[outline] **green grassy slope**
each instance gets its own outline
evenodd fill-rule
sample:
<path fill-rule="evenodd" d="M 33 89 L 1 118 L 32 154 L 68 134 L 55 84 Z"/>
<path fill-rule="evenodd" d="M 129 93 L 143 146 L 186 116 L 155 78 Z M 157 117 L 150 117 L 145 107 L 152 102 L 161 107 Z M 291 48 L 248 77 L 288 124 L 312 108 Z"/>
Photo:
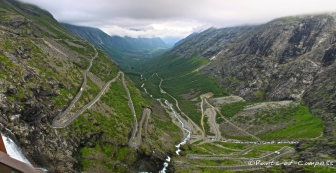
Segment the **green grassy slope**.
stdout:
<path fill-rule="evenodd" d="M 216 78 L 210 78 L 204 74 L 197 72 L 193 71 L 209 62 L 207 59 L 203 59 L 196 57 L 186 58 L 182 58 L 177 56 L 170 53 L 166 53 L 158 57 L 150 60 L 146 62 L 142 65 L 137 67 L 133 70 L 126 72 L 139 88 L 144 82 L 146 90 L 155 98 L 164 98 L 172 102 L 174 101 L 166 94 L 161 94 L 159 87 L 160 79 L 155 75 L 156 73 L 164 80 L 161 85 L 162 89 L 177 99 L 180 103 L 181 108 L 195 123 L 200 124 L 200 113 L 194 103 L 188 99 L 184 99 L 181 94 L 196 94 L 195 97 L 199 95 L 209 92 L 213 92 L 216 98 L 225 94 L 216 84 Z M 148 80 L 145 81 L 139 79 L 141 74 Z"/>

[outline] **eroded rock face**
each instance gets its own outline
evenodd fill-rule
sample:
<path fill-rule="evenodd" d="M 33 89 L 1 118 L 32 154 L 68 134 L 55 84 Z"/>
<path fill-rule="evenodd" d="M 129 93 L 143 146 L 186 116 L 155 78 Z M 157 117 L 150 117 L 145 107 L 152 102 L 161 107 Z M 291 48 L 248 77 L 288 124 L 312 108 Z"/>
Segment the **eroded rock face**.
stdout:
<path fill-rule="evenodd" d="M 314 15 L 282 18 L 274 20 L 266 24 L 257 26 L 247 26 L 219 29 L 211 28 L 195 36 L 189 40 L 173 49 L 173 53 L 186 58 L 196 54 L 202 58 L 208 58 L 211 62 L 201 70 L 210 75 L 221 79 L 221 86 L 232 93 L 240 96 L 248 100 L 299 100 L 304 97 L 305 103 L 313 108 L 322 107 L 330 113 L 336 113 L 335 108 L 335 99 L 334 88 L 336 80 L 335 65 L 336 50 L 334 45 L 336 40 L 335 34 L 336 30 L 335 14 L 326 14 L 324 15 Z"/>
<path fill-rule="evenodd" d="M 9 116 L 9 121 L 13 123 L 15 125 L 17 125 L 19 123 L 20 117 L 22 115 L 18 114 L 15 114 L 17 115 L 13 115 Z"/>
<path fill-rule="evenodd" d="M 42 167 L 47 169 L 51 172 L 75 172 L 80 161 L 76 159 L 78 152 L 78 142 L 74 136 L 67 139 L 63 138 L 50 126 L 49 121 L 53 119 L 66 105 L 56 105 L 56 101 L 52 99 L 61 95 L 59 88 L 64 86 L 77 87 L 82 80 L 79 78 L 73 78 L 71 83 L 52 74 L 51 71 L 60 75 L 59 71 L 63 71 L 67 69 L 56 69 L 58 66 L 51 61 L 51 55 L 40 47 L 45 46 L 43 35 L 41 30 L 45 28 L 35 21 L 28 18 L 11 10 L 13 8 L 18 8 L 41 15 L 46 15 L 38 12 L 40 9 L 28 5 L 24 6 L 16 1 L 0 1 L 10 7 L 0 14 L 0 84 L 0 129 L 2 133 L 9 137 L 21 147 L 23 152 L 34 166 Z M 61 56 L 53 54 L 53 59 L 59 59 Z M 81 70 L 74 72 L 81 76 Z M 48 68 L 50 74 L 45 74 Z M 72 61 L 67 64 L 73 64 Z"/>

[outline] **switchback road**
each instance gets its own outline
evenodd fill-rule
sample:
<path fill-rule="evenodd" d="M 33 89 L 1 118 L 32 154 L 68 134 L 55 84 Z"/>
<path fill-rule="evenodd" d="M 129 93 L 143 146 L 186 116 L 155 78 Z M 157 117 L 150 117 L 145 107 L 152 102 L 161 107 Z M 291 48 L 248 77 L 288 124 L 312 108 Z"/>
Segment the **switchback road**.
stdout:
<path fill-rule="evenodd" d="M 118 72 L 117 76 L 105 84 L 105 85 L 102 89 L 93 100 L 92 100 L 86 105 L 79 110 L 70 117 L 64 118 L 65 114 L 60 118 L 54 119 L 53 123 L 53 127 L 56 128 L 64 128 L 70 124 L 72 122 L 87 109 L 90 107 L 99 100 L 102 95 L 104 94 L 105 90 L 109 87 L 110 83 L 115 82 L 121 74 L 123 74 L 122 72 Z M 72 104 L 71 107 L 73 106 Z"/>
<path fill-rule="evenodd" d="M 84 70 L 83 77 L 83 81 L 81 86 L 77 94 L 73 100 L 72 100 L 67 109 L 60 114 L 61 115 L 56 116 L 53 122 L 53 124 L 58 125 L 58 123 L 57 122 L 67 115 L 67 114 L 72 108 L 79 99 L 80 98 L 85 87 L 87 82 L 87 74 L 90 69 L 92 65 L 92 61 L 98 56 L 98 53 L 96 49 L 92 46 L 94 48 L 95 52 L 95 56 L 90 59 L 90 61 L 89 65 L 85 71 Z"/>

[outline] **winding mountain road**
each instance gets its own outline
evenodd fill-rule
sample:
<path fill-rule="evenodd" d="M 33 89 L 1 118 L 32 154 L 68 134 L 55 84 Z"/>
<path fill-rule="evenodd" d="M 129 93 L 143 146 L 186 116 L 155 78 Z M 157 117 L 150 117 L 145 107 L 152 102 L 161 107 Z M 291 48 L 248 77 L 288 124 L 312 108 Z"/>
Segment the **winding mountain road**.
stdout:
<path fill-rule="evenodd" d="M 140 146 L 141 144 L 141 133 L 143 121 L 145 117 L 145 116 L 149 116 L 151 112 L 150 109 L 146 108 L 143 109 L 142 117 L 139 124 L 138 125 L 136 114 L 134 107 L 129 90 L 126 85 L 125 82 L 124 77 L 124 73 L 120 73 L 122 74 L 122 84 L 126 92 L 128 99 L 128 104 L 131 110 L 133 117 L 133 126 L 132 130 L 131 135 L 128 142 L 129 147 L 134 148 L 136 148 Z M 135 136 L 137 136 L 136 138 L 135 140 Z"/>
<path fill-rule="evenodd" d="M 100 99 L 100 98 L 104 93 L 107 88 L 108 88 L 111 83 L 116 81 L 119 78 L 120 74 L 124 74 L 122 72 L 118 72 L 117 76 L 111 80 L 107 82 L 100 92 L 97 95 L 97 96 L 86 105 L 79 110 L 70 117 L 66 119 L 58 118 L 59 119 L 54 119 L 53 123 L 53 127 L 56 128 L 64 128 L 67 126 L 76 119 L 78 118 L 78 116 L 82 114 L 85 110 L 89 108 Z M 65 116 L 66 114 L 62 115 Z"/>
<path fill-rule="evenodd" d="M 213 153 L 209 155 L 193 154 L 187 154 L 187 158 L 191 159 L 210 160 L 228 160 L 228 159 L 244 161 L 265 160 L 271 158 L 269 162 L 280 158 L 286 155 L 291 154 L 296 152 L 294 148 L 288 147 L 286 146 L 275 152 L 272 152 L 266 155 L 262 156 L 258 158 L 251 158 L 237 157 L 244 155 L 257 147 L 267 143 L 267 144 L 279 143 L 273 141 L 271 142 L 264 142 L 258 137 L 235 125 L 222 115 L 219 109 L 210 104 L 206 97 L 201 97 L 201 104 L 202 118 L 201 123 L 203 130 L 186 116 L 181 110 L 179 106 L 178 101 L 172 96 L 161 88 L 161 86 L 164 80 L 156 73 L 154 74 L 160 79 L 159 88 L 161 93 L 167 95 L 173 99 L 177 108 L 181 114 L 185 116 L 192 124 L 190 125 L 197 127 L 196 129 L 202 133 L 202 138 L 197 137 L 197 140 L 204 140 L 204 125 L 203 121 L 204 117 L 204 109 L 205 103 L 209 105 L 213 114 L 209 115 L 211 119 L 210 125 L 214 127 L 216 139 L 215 141 L 220 141 L 221 137 L 221 132 L 219 131 L 219 127 L 216 122 L 216 112 L 225 119 L 224 120 L 238 130 L 255 139 L 258 142 L 254 142 L 255 145 L 250 147 L 243 150 L 239 150 L 223 147 L 223 148 L 237 152 L 232 154 L 217 154 Z M 244 165 L 222 166 L 216 166 L 196 165 L 192 164 L 184 163 L 180 161 L 176 162 L 169 163 L 175 166 L 189 167 L 212 168 L 228 170 L 241 170 L 262 169 L 266 167 L 271 167 L 271 165 Z M 145 125 L 145 131 L 146 141 L 150 148 L 155 155 L 155 149 L 147 138 L 146 134 L 147 130 Z M 168 104 L 166 103 L 168 107 L 172 108 L 172 104 Z M 214 142 L 211 140 L 207 140 L 203 142 Z M 160 102 L 161 106 L 163 106 L 166 110 L 166 107 Z M 143 117 L 140 123 L 142 124 Z M 143 83 L 142 87 L 145 85 Z M 150 78 L 154 76 L 152 75 Z M 284 142 L 279 142 L 280 143 Z"/>
<path fill-rule="evenodd" d="M 98 53 L 94 47 L 96 54 L 90 61 L 90 64 L 83 74 L 83 76 L 84 76 L 82 85 L 78 92 L 76 96 L 71 102 L 67 109 L 54 119 L 52 124 L 54 128 L 64 128 L 67 126 L 76 119 L 87 109 L 97 102 L 104 93 L 111 83 L 116 81 L 119 77 L 121 74 L 121 81 L 124 88 L 126 92 L 128 100 L 128 106 L 130 107 L 133 117 L 134 122 L 133 125 L 131 136 L 128 143 L 130 147 L 135 148 L 140 146 L 141 144 L 141 135 L 142 125 L 145 117 L 147 116 L 146 122 L 147 120 L 148 122 L 148 117 L 151 113 L 150 109 L 146 108 L 143 109 L 143 114 L 140 122 L 138 125 L 136 114 L 129 90 L 125 82 L 124 73 L 121 71 L 118 72 L 116 76 L 112 80 L 108 81 L 94 99 L 84 106 L 79 110 L 73 114 L 71 116 L 67 117 L 66 116 L 70 111 L 81 96 L 84 89 L 87 81 L 86 76 L 92 65 L 92 61 L 97 57 Z M 135 136 L 137 136 L 136 138 L 135 140 Z M 147 126 L 147 121 L 146 124 Z"/>
<path fill-rule="evenodd" d="M 201 106 L 200 104 L 201 110 L 201 125 L 204 133 L 206 134 L 204 126 L 204 112 L 203 105 L 204 101 L 202 95 L 201 97 Z"/>
<path fill-rule="evenodd" d="M 292 154 L 296 152 L 295 149 L 285 146 L 279 150 L 275 152 L 273 152 L 267 155 L 257 158 L 231 158 L 234 156 L 232 155 L 215 156 L 205 157 L 196 156 L 192 157 L 188 156 L 187 157 L 192 159 L 213 160 L 228 160 L 226 159 L 235 160 L 240 160 L 244 162 L 244 163 L 248 163 L 247 165 L 243 165 L 225 166 L 208 166 L 189 164 L 175 164 L 175 166 L 190 167 L 211 168 L 223 169 L 228 170 L 237 170 L 256 169 L 260 169 L 273 166 L 274 165 L 271 165 L 272 162 L 286 155 Z M 269 163 L 271 164 L 257 164 L 261 162 L 261 160 L 264 160 L 262 163 Z M 242 153 L 238 153 L 240 154 L 236 154 L 236 156 L 242 155 Z M 268 158 L 272 158 L 268 160 L 265 160 Z"/>
<path fill-rule="evenodd" d="M 93 60 L 98 56 L 98 53 L 94 46 L 91 46 L 94 48 L 96 55 L 90 59 L 90 63 L 86 70 L 84 71 L 83 76 L 83 81 L 81 86 L 77 94 L 73 100 L 71 102 L 65 111 L 64 110 L 61 114 L 54 118 L 52 126 L 55 128 L 64 128 L 67 126 L 76 119 L 87 109 L 97 102 L 104 93 L 111 83 L 116 81 L 119 77 L 121 74 L 121 80 L 124 88 L 127 94 L 128 100 L 128 104 L 134 117 L 134 124 L 135 128 L 133 128 L 132 136 L 134 137 L 134 131 L 138 131 L 136 129 L 137 123 L 136 116 L 132 100 L 131 99 L 130 93 L 125 83 L 124 77 L 124 73 L 121 71 L 118 72 L 116 76 L 111 80 L 107 82 L 101 90 L 96 96 L 96 97 L 87 104 L 80 109 L 69 117 L 67 117 L 67 115 L 71 110 L 76 103 L 78 101 L 82 94 L 87 82 L 87 74 L 89 71 L 92 65 Z"/>
<path fill-rule="evenodd" d="M 143 122 L 146 116 L 146 120 L 144 125 L 145 135 L 146 140 L 148 140 L 146 135 L 147 131 L 147 129 L 148 119 L 151 113 L 151 110 L 148 108 L 143 108 L 142 116 L 139 124 L 134 124 L 132 131 L 132 134 L 129 140 L 128 145 L 133 148 L 136 148 L 140 146 L 141 144 L 142 138 L 141 134 Z M 134 139 L 135 137 L 136 136 L 136 139 Z M 137 131 L 137 132 L 134 131 L 138 130 Z M 138 128 L 135 127 L 137 126 Z M 137 135 L 135 135 L 136 133 Z M 137 129 L 134 129 L 135 128 Z"/>
<path fill-rule="evenodd" d="M 202 105 L 203 104 L 203 100 L 205 100 L 206 103 L 210 106 L 213 113 L 214 114 L 210 114 L 209 117 L 209 119 L 212 127 L 213 127 L 215 134 L 217 142 L 218 141 L 222 138 L 221 133 L 219 129 L 219 125 L 216 122 L 216 111 L 214 107 L 208 103 L 207 99 L 205 98 L 207 97 L 201 97 L 202 101 Z M 202 110 L 203 112 L 203 109 Z M 202 114 L 203 116 L 203 113 Z"/>
<path fill-rule="evenodd" d="M 98 56 L 98 53 L 94 46 L 91 46 L 94 48 L 95 52 L 95 56 L 90 59 L 90 61 L 89 65 L 85 71 L 84 70 L 83 77 L 83 81 L 81 86 L 77 94 L 73 100 L 72 100 L 67 109 L 60 114 L 61 115 L 56 116 L 54 120 L 53 121 L 53 126 L 57 128 L 60 124 L 59 125 L 59 120 L 65 117 L 70 110 L 72 109 L 75 104 L 79 99 L 80 98 L 85 87 L 87 82 L 87 74 L 90 69 L 92 65 L 93 60 Z"/>
<path fill-rule="evenodd" d="M 226 118 L 222 115 L 222 113 L 217 109 L 219 108 L 216 108 L 210 104 L 207 100 L 208 99 L 205 99 L 206 103 L 210 106 L 211 106 L 212 109 L 215 110 L 221 115 L 223 119 L 231 125 L 238 129 L 239 130 L 255 139 L 261 144 L 263 143 L 261 139 L 258 137 L 254 135 L 249 133 L 243 129 L 242 129 L 231 122 Z"/>

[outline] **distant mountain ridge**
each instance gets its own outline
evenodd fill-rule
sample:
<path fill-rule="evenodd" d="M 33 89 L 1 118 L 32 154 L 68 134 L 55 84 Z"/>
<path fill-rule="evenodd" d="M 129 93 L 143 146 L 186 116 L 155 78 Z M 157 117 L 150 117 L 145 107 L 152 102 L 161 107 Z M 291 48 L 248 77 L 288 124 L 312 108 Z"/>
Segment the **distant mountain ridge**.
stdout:
<path fill-rule="evenodd" d="M 150 38 L 135 38 L 129 37 L 111 36 L 107 34 L 101 30 L 97 28 L 91 27 L 87 27 L 79 26 L 63 23 L 61 23 L 61 25 L 78 36 L 98 46 L 100 45 L 113 46 L 113 47 L 123 51 L 132 50 L 140 51 L 150 49 L 154 49 L 160 47 L 164 48 L 168 48 L 169 47 L 162 39 L 158 37 Z"/>
<path fill-rule="evenodd" d="M 111 57 L 120 64 L 123 69 L 130 65 L 125 63 L 133 60 L 133 58 L 137 59 L 150 58 L 154 56 L 157 52 L 161 53 L 163 51 L 167 50 L 170 46 L 165 43 L 162 39 L 158 37 L 150 38 L 136 38 L 115 36 L 111 36 L 107 34 L 101 30 L 97 28 L 71 25 L 72 24 L 61 23 L 61 25 L 76 35 L 107 52 Z"/>

